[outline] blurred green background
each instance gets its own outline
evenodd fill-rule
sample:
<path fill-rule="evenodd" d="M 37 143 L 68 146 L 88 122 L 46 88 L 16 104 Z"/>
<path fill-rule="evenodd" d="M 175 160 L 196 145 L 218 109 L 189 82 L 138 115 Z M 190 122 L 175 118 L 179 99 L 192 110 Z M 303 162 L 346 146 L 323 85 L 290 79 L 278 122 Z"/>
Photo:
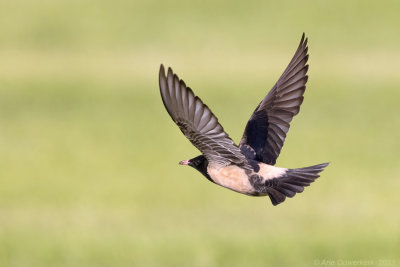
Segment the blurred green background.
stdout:
<path fill-rule="evenodd" d="M 375 266 L 400 266 L 400 216 L 399 209 L 400 169 L 399 158 L 400 104 L 400 1 L 394 1 L 153 1 L 101 0 L 39 1 L 0 1 L 0 266 L 318 266 L 329 260 L 340 266 L 341 261 L 368 260 Z M 273 85 L 291 59 L 304 30 L 309 38 L 310 66 L 308 87 L 300 114 L 295 118 L 277 165 L 292 168 L 332 161 L 321 178 L 304 192 L 276 207 L 272 206 L 268 198 L 253 198 L 237 194 L 212 184 L 192 169 L 177 165 L 178 161 L 196 156 L 198 152 L 184 137 L 170 119 L 162 104 L 158 87 L 158 71 L 160 63 L 171 66 L 211 108 L 232 138 L 237 142 L 252 111 Z"/>

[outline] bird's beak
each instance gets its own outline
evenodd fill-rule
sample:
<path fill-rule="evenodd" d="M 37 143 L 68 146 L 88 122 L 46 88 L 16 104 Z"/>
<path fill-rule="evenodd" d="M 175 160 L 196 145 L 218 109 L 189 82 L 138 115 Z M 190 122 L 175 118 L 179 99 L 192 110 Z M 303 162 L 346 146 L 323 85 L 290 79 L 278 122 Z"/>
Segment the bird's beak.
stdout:
<path fill-rule="evenodd" d="M 182 165 L 189 165 L 189 160 L 182 160 L 184 161 L 180 161 L 179 164 Z"/>

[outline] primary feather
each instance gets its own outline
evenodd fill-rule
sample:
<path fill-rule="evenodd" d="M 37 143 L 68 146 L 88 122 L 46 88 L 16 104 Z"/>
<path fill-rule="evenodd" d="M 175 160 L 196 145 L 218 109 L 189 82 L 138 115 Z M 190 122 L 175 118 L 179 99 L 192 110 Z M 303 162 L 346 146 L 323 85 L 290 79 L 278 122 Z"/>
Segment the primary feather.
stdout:
<path fill-rule="evenodd" d="M 182 132 L 190 141 L 195 147 L 199 149 L 209 162 L 216 163 L 220 165 L 226 166 L 231 164 L 235 164 L 246 168 L 250 168 L 246 158 L 240 151 L 238 147 L 228 135 L 220 124 L 217 118 L 206 105 L 202 102 L 200 98 L 194 95 L 193 91 L 181 80 L 173 72 L 170 67 L 166 77 L 163 65 L 161 65 L 159 75 L 160 89 L 163 102 L 169 114 L 173 120 L 179 127 Z"/>
<path fill-rule="evenodd" d="M 308 55 L 307 38 L 303 35 L 300 44 L 295 54 L 287 67 L 277 82 L 268 94 L 257 107 L 251 117 L 247 124 L 242 138 L 240 142 L 241 147 L 246 145 L 253 149 L 255 154 L 255 160 L 271 165 L 275 164 L 282 148 L 293 117 L 298 113 L 303 100 L 303 95 L 306 88 L 305 85 L 308 79 L 307 73 L 308 69 L 307 60 L 308 62 Z"/>

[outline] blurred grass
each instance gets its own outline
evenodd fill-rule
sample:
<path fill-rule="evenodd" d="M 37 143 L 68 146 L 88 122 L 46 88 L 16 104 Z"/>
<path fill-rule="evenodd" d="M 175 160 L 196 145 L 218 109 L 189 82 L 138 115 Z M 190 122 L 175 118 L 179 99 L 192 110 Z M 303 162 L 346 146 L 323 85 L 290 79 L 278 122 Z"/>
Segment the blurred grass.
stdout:
<path fill-rule="evenodd" d="M 0 1 L 0 266 L 314 266 L 316 260 L 373 260 L 377 266 L 380 260 L 390 260 L 392 266 L 400 265 L 400 216 L 398 210 L 400 182 L 399 148 L 400 112 L 399 100 L 400 69 L 398 1 L 302 1 L 251 1 L 245 2 L 217 1 L 168 2 L 154 1 L 39 1 Z M 301 113 L 294 120 L 279 161 L 278 166 L 297 167 L 332 161 L 322 178 L 300 195 L 274 208 L 267 199 L 246 197 L 213 185 L 193 170 L 178 166 L 177 162 L 194 156 L 198 153 L 182 135 L 167 115 L 159 96 L 157 75 L 160 62 L 171 66 L 214 111 L 227 131 L 237 142 L 252 111 L 283 71 L 294 52 L 303 31 L 310 37 L 310 79 Z"/>

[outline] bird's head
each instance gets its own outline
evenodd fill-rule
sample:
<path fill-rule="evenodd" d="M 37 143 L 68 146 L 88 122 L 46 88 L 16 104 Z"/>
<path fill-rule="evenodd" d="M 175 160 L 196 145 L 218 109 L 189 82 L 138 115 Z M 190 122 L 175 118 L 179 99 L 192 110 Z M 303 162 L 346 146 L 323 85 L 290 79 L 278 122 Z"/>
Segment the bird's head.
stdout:
<path fill-rule="evenodd" d="M 208 174 L 207 171 L 208 161 L 203 155 L 199 155 L 201 156 L 198 156 L 189 160 L 184 160 L 179 162 L 180 165 L 186 165 L 190 166 L 194 168 L 204 175 L 205 177 L 211 181 L 213 181 L 212 180 Z"/>
<path fill-rule="evenodd" d="M 180 165 L 187 165 L 192 167 L 198 170 L 203 168 L 204 167 L 206 168 L 208 164 L 208 162 L 206 158 L 202 155 L 201 155 L 194 158 L 188 160 L 184 160 L 179 162 Z"/>

